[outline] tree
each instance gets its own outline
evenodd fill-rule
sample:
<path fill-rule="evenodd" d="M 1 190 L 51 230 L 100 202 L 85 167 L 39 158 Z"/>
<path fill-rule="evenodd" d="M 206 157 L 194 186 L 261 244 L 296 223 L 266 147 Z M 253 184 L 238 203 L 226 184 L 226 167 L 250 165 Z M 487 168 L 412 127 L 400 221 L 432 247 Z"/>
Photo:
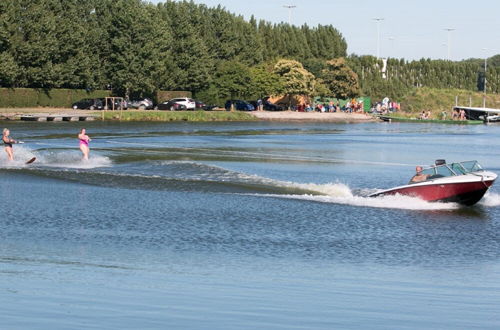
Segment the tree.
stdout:
<path fill-rule="evenodd" d="M 344 58 L 338 58 L 326 62 L 326 68 L 322 72 L 321 79 L 326 88 L 329 90 L 331 96 L 340 99 L 345 99 L 354 97 L 360 95 L 360 89 L 358 80 L 358 76 L 352 69 L 348 67 Z"/>
<path fill-rule="evenodd" d="M 315 77 L 311 73 L 306 70 L 300 62 L 293 60 L 280 59 L 276 64 L 273 71 L 276 75 L 280 76 L 283 84 L 283 93 L 289 97 L 290 106 L 291 104 L 291 98 L 298 95 L 312 96 L 315 90 Z"/>
<path fill-rule="evenodd" d="M 0 54 L 0 86 L 9 87 L 14 87 L 17 80 L 17 76 L 19 71 L 19 69 L 14 59 L 9 53 L 5 52 Z"/>
<path fill-rule="evenodd" d="M 214 72 L 214 62 L 203 39 L 191 22 L 191 6 L 195 6 L 193 2 L 176 2 L 168 0 L 165 4 L 159 6 L 163 19 L 170 24 L 170 28 L 172 32 L 173 45 L 172 54 L 173 60 L 172 62 L 173 66 L 169 73 L 173 79 L 174 84 L 170 88 L 176 90 L 189 90 L 195 92 L 202 90 L 208 87 L 213 76 L 211 73 Z"/>
<path fill-rule="evenodd" d="M 235 61 L 230 62 L 224 62 L 218 67 L 216 76 L 214 80 L 214 86 L 218 89 L 219 98 L 241 98 L 247 96 L 249 93 L 251 88 L 250 69 L 245 65 Z"/>
<path fill-rule="evenodd" d="M 270 69 L 267 65 L 263 64 L 250 69 L 251 79 L 252 79 L 251 86 L 251 94 L 255 97 L 260 98 L 268 96 L 273 96 L 278 95 L 283 92 L 283 83 L 280 76 L 272 71 L 272 66 Z"/>

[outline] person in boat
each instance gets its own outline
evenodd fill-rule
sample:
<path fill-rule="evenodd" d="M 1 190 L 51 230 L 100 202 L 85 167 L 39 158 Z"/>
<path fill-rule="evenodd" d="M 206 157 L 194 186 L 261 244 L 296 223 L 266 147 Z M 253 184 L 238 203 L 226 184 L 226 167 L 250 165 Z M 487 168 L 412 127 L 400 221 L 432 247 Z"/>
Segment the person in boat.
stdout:
<path fill-rule="evenodd" d="M 417 166 L 416 169 L 416 173 L 412 178 L 410 181 L 411 183 L 422 182 L 427 180 L 429 176 L 430 175 L 424 174 L 422 173 L 423 169 L 421 166 Z"/>
<path fill-rule="evenodd" d="M 87 134 L 86 136 L 86 129 L 84 128 L 83 127 L 78 135 L 80 149 L 83 155 L 83 160 L 88 160 L 89 158 L 89 151 L 90 153 L 89 143 L 91 140 Z"/>
<path fill-rule="evenodd" d="M 17 141 L 11 138 L 10 135 L 10 130 L 6 128 L 4 128 L 3 131 L 2 142 L 3 140 L 5 150 L 8 156 L 8 160 L 12 161 L 14 160 L 13 153 L 13 149 L 12 144 L 19 143 L 19 141 Z"/>

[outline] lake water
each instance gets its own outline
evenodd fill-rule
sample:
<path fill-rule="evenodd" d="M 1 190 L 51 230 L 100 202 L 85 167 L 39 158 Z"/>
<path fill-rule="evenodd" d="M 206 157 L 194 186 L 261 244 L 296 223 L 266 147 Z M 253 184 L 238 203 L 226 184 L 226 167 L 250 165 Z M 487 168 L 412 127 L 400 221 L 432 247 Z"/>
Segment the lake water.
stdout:
<path fill-rule="evenodd" d="M 466 208 L 453 204 L 430 204 L 417 199 L 400 197 L 366 198 L 370 192 L 406 183 L 418 164 L 426 165 L 441 157 L 449 161 L 477 160 L 493 172 L 500 173 L 500 126 L 456 126 L 374 123 L 363 124 L 297 123 L 40 123 L 4 122 L 10 128 L 12 136 L 27 143 L 14 146 L 16 162 L 7 164 L 4 150 L 0 150 L 0 328 L 5 329 L 370 329 L 499 329 L 500 325 L 500 186 L 494 186 L 478 206 Z M 91 139 L 91 161 L 82 163 L 76 135 L 84 124 Z M 33 165 L 22 164 L 34 155 L 38 159 Z"/>

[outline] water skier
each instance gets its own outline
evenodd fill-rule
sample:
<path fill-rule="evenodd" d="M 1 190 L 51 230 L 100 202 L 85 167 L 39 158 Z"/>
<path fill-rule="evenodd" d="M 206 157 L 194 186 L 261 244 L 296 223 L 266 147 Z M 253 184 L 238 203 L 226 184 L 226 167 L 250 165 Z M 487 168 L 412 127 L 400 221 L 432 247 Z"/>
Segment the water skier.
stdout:
<path fill-rule="evenodd" d="M 3 133 L 2 142 L 3 140 L 5 150 L 8 156 L 8 160 L 12 161 L 14 160 L 13 155 L 13 149 L 12 144 L 16 143 L 20 143 L 19 142 L 11 138 L 10 137 L 10 130 L 6 128 L 3 129 Z"/>
<path fill-rule="evenodd" d="M 79 142 L 79 147 L 83 155 L 83 160 L 88 160 L 89 158 L 89 154 L 90 150 L 89 147 L 89 143 L 91 140 L 87 134 L 86 136 L 86 132 L 85 128 L 82 128 L 78 136 Z"/>

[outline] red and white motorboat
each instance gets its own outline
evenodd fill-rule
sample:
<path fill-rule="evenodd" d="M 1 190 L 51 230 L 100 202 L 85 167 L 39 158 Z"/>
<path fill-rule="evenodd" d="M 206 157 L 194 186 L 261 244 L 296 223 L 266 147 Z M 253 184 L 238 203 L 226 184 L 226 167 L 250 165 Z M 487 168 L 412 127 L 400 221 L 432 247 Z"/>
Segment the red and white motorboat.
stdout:
<path fill-rule="evenodd" d="M 484 195 L 493 184 L 497 177 L 495 173 L 483 170 L 477 161 L 470 161 L 447 164 L 444 160 L 437 160 L 436 165 L 423 169 L 422 174 L 425 180 L 418 182 L 411 182 L 405 186 L 401 186 L 386 190 L 380 191 L 370 195 L 369 197 L 376 197 L 386 195 L 403 195 L 415 197 L 431 202 L 453 202 L 469 206 L 477 203 Z"/>

